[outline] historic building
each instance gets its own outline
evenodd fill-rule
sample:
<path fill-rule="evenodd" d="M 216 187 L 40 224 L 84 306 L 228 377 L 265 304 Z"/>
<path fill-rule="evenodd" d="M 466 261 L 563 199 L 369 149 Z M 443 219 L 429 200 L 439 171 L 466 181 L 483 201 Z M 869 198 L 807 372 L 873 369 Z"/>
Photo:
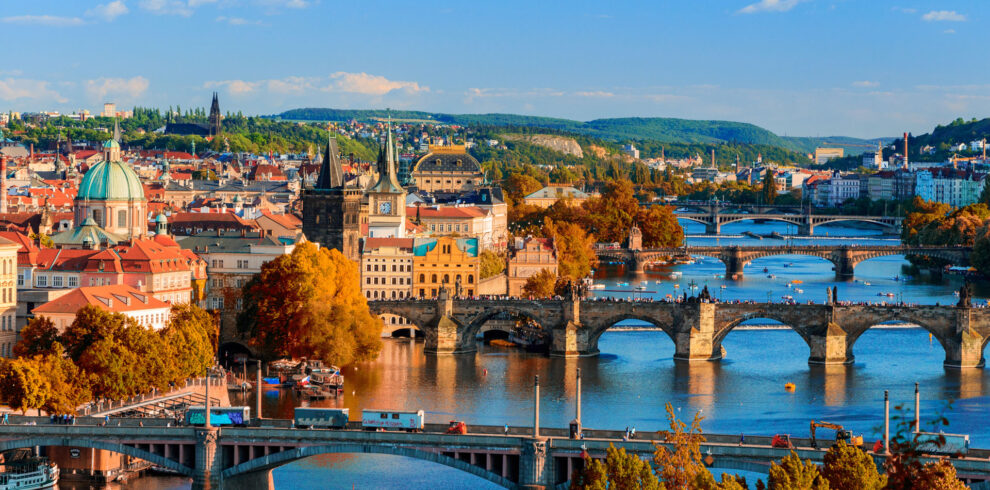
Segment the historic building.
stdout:
<path fill-rule="evenodd" d="M 362 292 L 367 299 L 402 299 L 411 297 L 413 289 L 412 283 L 413 273 L 413 238 L 367 238 L 363 241 L 362 258 L 360 267 Z M 383 336 L 390 336 L 394 330 L 410 328 L 407 319 L 396 315 L 384 314 L 379 316 L 383 319 Z"/>
<path fill-rule="evenodd" d="M 17 263 L 19 244 L 0 237 L 0 357 L 12 357 L 13 347 L 17 343 L 19 330 L 16 320 L 17 304 L 17 276 L 18 270 Z"/>
<path fill-rule="evenodd" d="M 453 294 L 464 296 L 474 296 L 477 291 L 480 265 L 478 239 L 472 238 L 437 237 L 439 238 L 415 238 L 413 249 L 414 258 L 413 267 L 413 295 L 420 298 L 435 298 L 440 288 L 445 286 Z"/>
<path fill-rule="evenodd" d="M 445 146 L 429 145 L 429 152 L 416 163 L 411 173 L 412 180 L 419 189 L 428 192 L 455 192 L 468 191 L 483 184 L 484 176 L 479 162 L 472 156 L 468 154 L 464 145 L 455 145 Z"/>
<path fill-rule="evenodd" d="M 367 190 L 368 206 L 368 237 L 377 238 L 393 237 L 402 238 L 405 234 L 406 208 L 406 192 L 398 182 L 396 174 L 396 161 L 395 148 L 392 138 L 391 128 L 389 128 L 384 147 L 380 150 L 378 158 L 378 168 L 379 178 L 376 184 Z"/>
<path fill-rule="evenodd" d="M 316 185 L 310 189 L 305 189 L 302 194 L 303 232 L 307 239 L 325 247 L 338 249 L 348 258 L 356 262 L 360 261 L 361 213 L 363 193 L 360 188 L 346 186 L 335 139 L 330 137 Z"/>
<path fill-rule="evenodd" d="M 138 176 L 130 166 L 122 161 L 120 145 L 115 139 L 111 139 L 103 144 L 104 156 L 103 161 L 90 168 L 83 177 L 74 201 L 74 220 L 78 227 L 90 218 L 98 226 L 110 234 L 129 239 L 139 237 L 147 233 L 147 203 L 142 184 Z M 58 245 L 60 234 L 55 237 Z"/>
<path fill-rule="evenodd" d="M 127 285 L 119 284 L 108 286 L 80 287 L 33 309 L 32 313 L 37 317 L 44 316 L 52 320 L 59 332 L 63 332 L 74 321 L 77 311 L 84 306 L 92 305 L 112 313 L 120 313 L 135 320 L 142 325 L 157 330 L 165 328 L 169 321 L 171 305 L 154 297 L 148 293 Z"/>
<path fill-rule="evenodd" d="M 530 237 L 517 237 L 510 252 L 507 269 L 508 283 L 508 295 L 513 296 L 523 296 L 523 288 L 528 278 L 539 273 L 545 269 L 550 270 L 555 276 L 558 272 L 558 262 L 554 245 L 551 239 Z"/>
<path fill-rule="evenodd" d="M 209 137 L 214 137 L 222 135 L 223 132 L 222 127 L 222 117 L 219 106 L 218 98 L 218 94 L 214 91 L 208 122 L 209 120 Z"/>

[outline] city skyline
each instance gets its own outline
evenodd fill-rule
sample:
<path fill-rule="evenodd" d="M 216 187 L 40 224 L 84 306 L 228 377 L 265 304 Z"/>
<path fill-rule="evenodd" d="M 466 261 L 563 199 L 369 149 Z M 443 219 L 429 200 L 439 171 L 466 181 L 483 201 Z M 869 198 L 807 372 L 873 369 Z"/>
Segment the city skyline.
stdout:
<path fill-rule="evenodd" d="M 391 108 L 453 113 L 512 113 L 584 120 L 631 116 L 729 120 L 753 123 L 782 135 L 875 137 L 924 132 L 957 118 L 985 118 L 990 112 L 979 41 L 986 6 L 974 1 L 857 2 L 836 0 L 731 0 L 712 5 L 634 2 L 618 5 L 507 2 L 466 6 L 432 2 L 414 4 L 371 2 L 353 5 L 314 0 L 116 0 L 108 2 L 74 2 L 47 0 L 6 9 L 0 20 L 8 39 L 23 39 L 0 71 L 0 110 L 99 111 L 103 102 L 114 101 L 120 107 L 208 107 L 211 92 L 219 91 L 224 110 L 267 115 L 298 107 Z"/>

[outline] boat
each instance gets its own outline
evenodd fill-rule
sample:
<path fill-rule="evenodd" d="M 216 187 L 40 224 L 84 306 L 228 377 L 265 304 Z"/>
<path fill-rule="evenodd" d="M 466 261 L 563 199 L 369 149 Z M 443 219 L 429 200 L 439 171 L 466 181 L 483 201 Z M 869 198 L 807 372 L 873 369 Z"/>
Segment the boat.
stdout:
<path fill-rule="evenodd" d="M 769 272 L 768 268 L 765 267 L 763 270 L 763 273 L 767 273 Z"/>
<path fill-rule="evenodd" d="M 607 287 L 603 284 L 593 284 L 589 286 L 589 289 L 594 290 L 602 290 L 606 288 Z"/>
<path fill-rule="evenodd" d="M 678 284 L 674 284 L 674 288 L 677 289 L 681 288 L 680 287 L 680 285 Z"/>
<path fill-rule="evenodd" d="M 803 289 L 795 288 L 795 292 L 799 294 L 803 294 Z"/>
<path fill-rule="evenodd" d="M 641 285 L 645 285 L 644 286 L 649 284 L 649 282 L 650 281 L 645 280 L 641 281 Z"/>
<path fill-rule="evenodd" d="M 719 287 L 722 289 L 726 289 L 728 287 L 724 284 L 723 284 Z"/>
<path fill-rule="evenodd" d="M 767 277 L 771 279 L 775 279 L 777 277 L 773 274 L 768 274 Z"/>
<path fill-rule="evenodd" d="M 871 286 L 871 283 L 869 282 L 864 281 L 863 284 L 865 286 Z"/>
<path fill-rule="evenodd" d="M 637 292 L 638 291 L 642 292 L 647 290 L 647 287 L 645 286 L 638 286 L 635 288 Z"/>
<path fill-rule="evenodd" d="M 678 271 L 675 271 L 670 273 L 670 278 L 672 279 L 676 279 L 681 277 L 682 276 L 682 272 Z"/>
<path fill-rule="evenodd" d="M 15 461 L 2 464 L 4 471 L 0 473 L 0 490 L 33 490 L 51 488 L 55 486 L 59 480 L 60 471 L 57 465 L 51 463 L 45 458 L 31 458 L 21 461 Z"/>
<path fill-rule="evenodd" d="M 661 280 L 657 280 L 656 279 L 655 284 L 662 284 L 662 281 Z"/>
<path fill-rule="evenodd" d="M 892 297 L 891 298 L 895 296 L 896 295 L 892 292 L 890 292 L 886 293 L 887 298 L 888 297 Z"/>
<path fill-rule="evenodd" d="M 792 284 L 803 284 L 803 281 L 801 280 L 796 279 L 791 281 Z"/>
<path fill-rule="evenodd" d="M 785 237 L 778 232 L 775 231 L 770 233 L 770 238 L 781 240 L 785 239 L 783 238 Z"/>

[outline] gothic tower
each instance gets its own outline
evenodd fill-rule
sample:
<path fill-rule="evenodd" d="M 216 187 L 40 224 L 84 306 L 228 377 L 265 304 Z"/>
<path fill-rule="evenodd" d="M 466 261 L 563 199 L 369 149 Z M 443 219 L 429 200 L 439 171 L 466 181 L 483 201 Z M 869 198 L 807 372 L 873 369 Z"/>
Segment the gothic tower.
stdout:
<path fill-rule="evenodd" d="M 360 258 L 361 219 L 361 204 L 363 193 L 360 188 L 345 185 L 335 137 L 330 137 L 316 184 L 312 189 L 304 189 L 302 194 L 303 232 L 308 240 L 318 243 L 322 246 L 340 250 L 348 258 L 358 262 Z"/>
<path fill-rule="evenodd" d="M 406 216 L 406 192 L 398 182 L 396 175 L 396 150 L 393 140 L 389 121 L 386 139 L 378 157 L 378 168 L 379 178 L 376 184 L 367 190 L 368 202 L 368 237 L 404 237 Z"/>
<path fill-rule="evenodd" d="M 214 91 L 209 117 L 209 137 L 215 137 L 222 134 L 221 116 L 218 99 L 218 94 Z"/>

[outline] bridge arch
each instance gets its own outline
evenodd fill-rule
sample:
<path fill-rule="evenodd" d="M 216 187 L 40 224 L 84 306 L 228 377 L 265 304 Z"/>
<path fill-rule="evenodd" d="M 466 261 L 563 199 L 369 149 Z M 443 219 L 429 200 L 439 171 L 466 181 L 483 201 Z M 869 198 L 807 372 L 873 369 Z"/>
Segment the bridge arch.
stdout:
<path fill-rule="evenodd" d="M 776 214 L 771 215 L 763 214 L 756 216 L 750 214 L 742 213 L 737 214 L 731 213 L 719 214 L 719 222 L 720 226 L 738 223 L 745 221 L 754 221 L 758 220 L 765 221 L 774 221 L 783 222 L 797 226 L 803 226 L 802 215 Z"/>
<path fill-rule="evenodd" d="M 478 314 L 465 323 L 465 329 L 464 334 L 467 338 L 474 339 L 478 334 L 486 323 L 499 317 L 507 316 L 511 318 L 522 316 L 531 320 L 540 325 L 543 329 L 548 331 L 553 328 L 553 325 L 544 325 L 546 319 L 539 314 L 538 307 L 532 311 L 524 306 L 514 305 L 507 305 L 493 308 L 487 309 Z"/>
<path fill-rule="evenodd" d="M 779 323 L 781 326 L 786 327 L 795 333 L 803 340 L 810 350 L 812 348 L 810 336 L 807 331 L 799 327 L 795 327 L 793 319 L 782 318 L 767 312 L 756 312 L 741 316 L 717 329 L 716 333 L 713 337 L 713 351 L 718 353 L 721 349 L 722 343 L 731 332 L 744 323 L 755 320 L 770 320 Z"/>
<path fill-rule="evenodd" d="M 85 438 L 40 436 L 33 436 L 25 438 L 0 441 L 0 452 L 15 449 L 31 448 L 41 446 L 80 447 L 110 451 L 130 456 L 147 461 L 153 464 L 173 470 L 185 476 L 193 477 L 194 469 L 164 456 L 121 443 L 115 443 Z M 190 458 L 194 457 L 194 453 L 191 448 L 188 454 Z"/>
<path fill-rule="evenodd" d="M 888 231 L 898 229 L 897 225 L 886 223 L 879 219 L 874 219 L 870 217 L 854 216 L 837 216 L 819 220 L 815 220 L 813 215 L 812 217 L 814 221 L 813 225 L 818 226 L 844 222 L 854 222 L 874 224 L 883 229 Z"/>
<path fill-rule="evenodd" d="M 636 320 L 644 322 L 654 326 L 662 331 L 667 335 L 675 346 L 677 342 L 675 322 L 676 322 L 675 315 L 670 314 L 668 309 L 660 312 L 663 317 L 659 317 L 652 315 L 631 311 L 620 313 L 606 317 L 603 320 L 597 321 L 587 334 L 587 347 L 588 353 L 599 353 L 598 346 L 600 338 L 605 332 L 614 327 L 617 323 L 628 320 Z"/>
<path fill-rule="evenodd" d="M 440 454 L 413 448 L 384 445 L 342 444 L 331 444 L 328 445 L 305 446 L 274 453 L 239 464 L 226 469 L 222 473 L 222 479 L 228 479 L 242 474 L 274 468 L 307 457 L 333 453 L 368 454 L 380 454 L 402 456 L 437 463 L 469 473 L 506 488 L 515 488 L 517 483 L 487 470 L 464 461 Z"/>

